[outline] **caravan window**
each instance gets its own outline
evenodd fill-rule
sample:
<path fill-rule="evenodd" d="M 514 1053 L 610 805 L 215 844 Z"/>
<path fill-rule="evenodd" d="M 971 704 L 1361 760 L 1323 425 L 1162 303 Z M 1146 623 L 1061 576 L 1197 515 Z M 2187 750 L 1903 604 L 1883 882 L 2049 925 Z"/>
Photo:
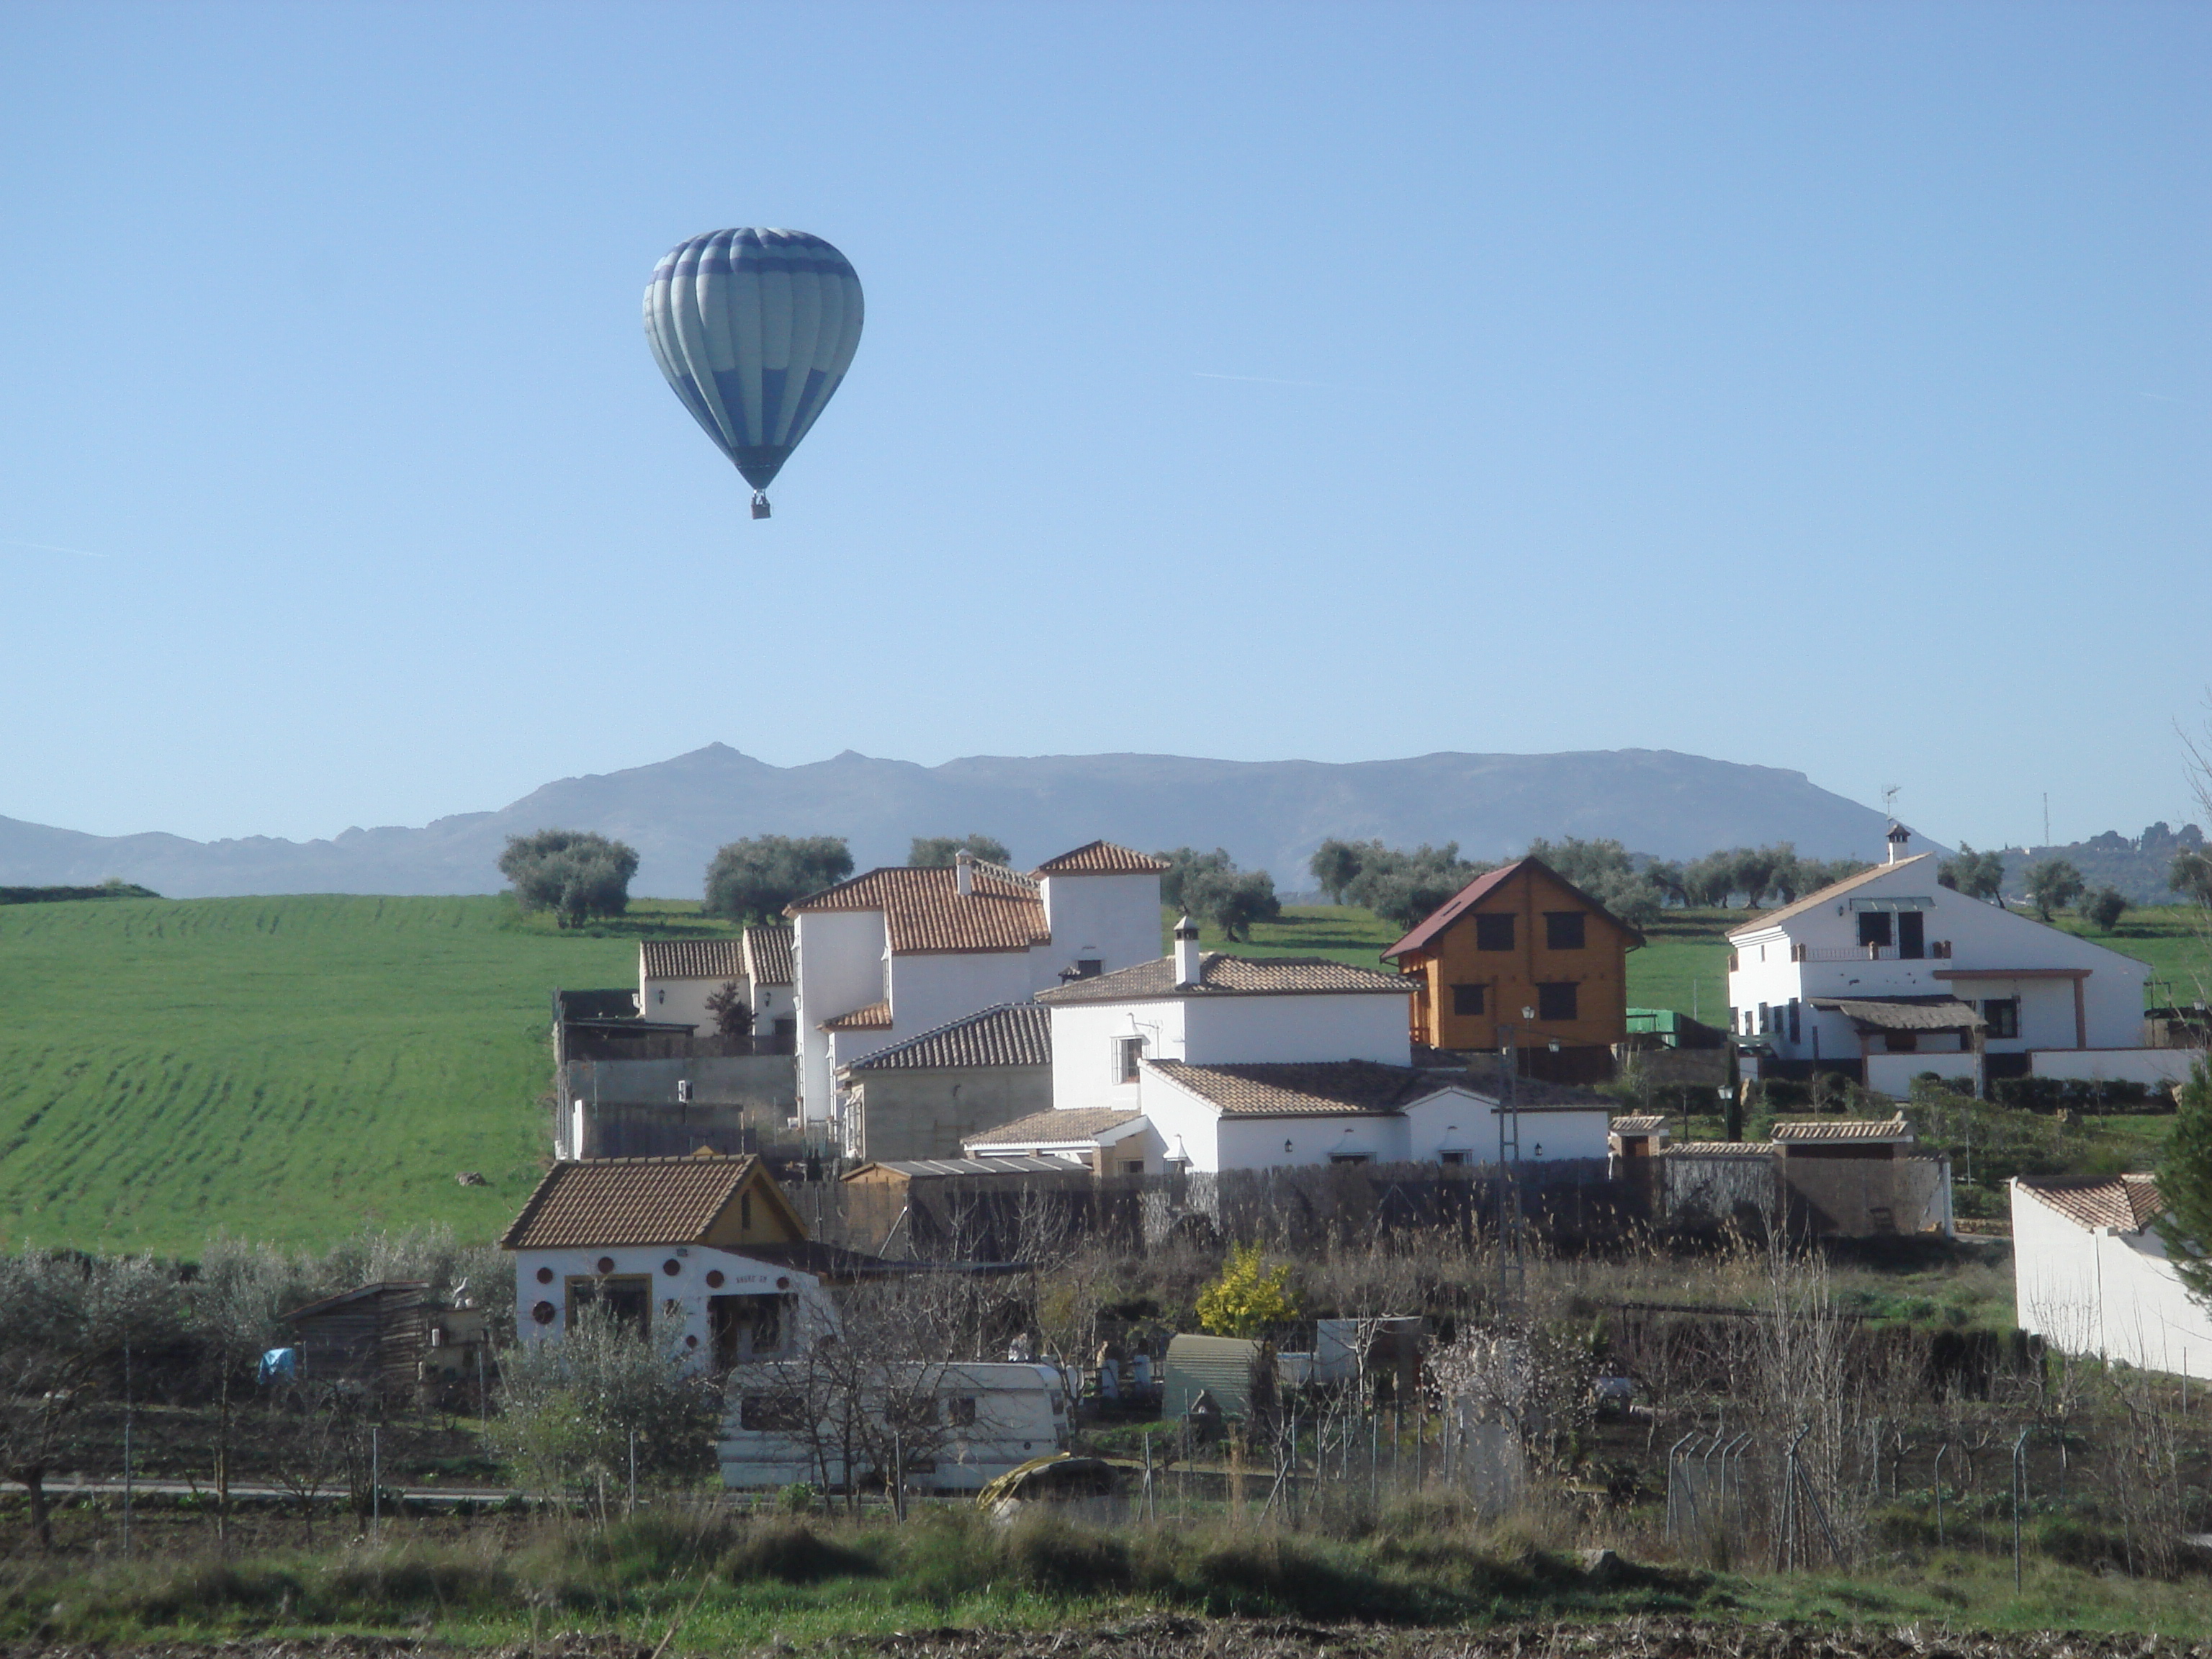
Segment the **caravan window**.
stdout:
<path fill-rule="evenodd" d="M 977 1417 L 976 1401 L 972 1397 L 951 1398 L 948 1402 L 948 1422 L 953 1427 L 969 1427 L 975 1425 Z"/>
<path fill-rule="evenodd" d="M 770 1432 L 795 1432 L 805 1430 L 807 1415 L 803 1399 L 794 1393 L 743 1395 L 739 1413 L 740 1427 L 748 1431 Z"/>

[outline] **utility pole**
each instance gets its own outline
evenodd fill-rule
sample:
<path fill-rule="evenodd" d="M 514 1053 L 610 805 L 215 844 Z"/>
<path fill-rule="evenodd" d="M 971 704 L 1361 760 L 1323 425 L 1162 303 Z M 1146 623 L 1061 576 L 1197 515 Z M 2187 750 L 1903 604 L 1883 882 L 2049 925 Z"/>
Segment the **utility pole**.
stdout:
<path fill-rule="evenodd" d="M 1520 1160 L 1516 1027 L 1510 1023 L 1499 1024 L 1504 1078 L 1498 1115 L 1498 1214 L 1501 1315 L 1520 1312 L 1525 1281 L 1522 1248 L 1522 1219 L 1517 1182 L 1517 1164 Z M 1534 1019 L 1534 1007 L 1522 1008 L 1523 1021 Z"/>
<path fill-rule="evenodd" d="M 2045 792 L 2042 796 L 2043 810 L 2044 846 L 2047 848 L 2051 845 L 2051 835 L 2050 823 L 2048 792 Z"/>

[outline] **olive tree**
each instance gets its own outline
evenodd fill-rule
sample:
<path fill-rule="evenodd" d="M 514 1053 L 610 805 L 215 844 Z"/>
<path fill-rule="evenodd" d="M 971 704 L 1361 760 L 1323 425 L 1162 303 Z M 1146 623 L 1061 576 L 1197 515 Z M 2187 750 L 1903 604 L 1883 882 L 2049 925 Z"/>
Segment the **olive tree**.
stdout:
<path fill-rule="evenodd" d="M 532 835 L 510 836 L 498 863 L 499 871 L 509 879 L 520 907 L 526 912 L 551 910 L 562 928 L 579 926 L 592 918 L 621 915 L 627 908 L 629 883 L 638 868 L 639 854 L 629 846 L 593 833 L 548 829 Z"/>
<path fill-rule="evenodd" d="M 2025 874 L 2026 895 L 2043 921 L 2049 923 L 2055 911 L 2066 907 L 2081 896 L 2086 889 L 2086 882 L 2076 866 L 2064 860 L 2047 860 L 2029 866 Z"/>
<path fill-rule="evenodd" d="M 960 838 L 944 836 L 927 837 L 919 836 L 912 838 L 908 862 L 912 867 L 949 867 L 955 864 L 962 850 L 985 862 L 1005 866 L 1011 864 L 1011 854 L 1005 843 L 988 836 L 972 834 Z"/>
<path fill-rule="evenodd" d="M 704 912 L 734 921 L 773 921 L 793 901 L 836 884 L 852 874 L 854 864 L 845 840 L 830 836 L 795 837 L 770 835 L 744 839 L 725 845 L 717 851 L 706 873 Z"/>

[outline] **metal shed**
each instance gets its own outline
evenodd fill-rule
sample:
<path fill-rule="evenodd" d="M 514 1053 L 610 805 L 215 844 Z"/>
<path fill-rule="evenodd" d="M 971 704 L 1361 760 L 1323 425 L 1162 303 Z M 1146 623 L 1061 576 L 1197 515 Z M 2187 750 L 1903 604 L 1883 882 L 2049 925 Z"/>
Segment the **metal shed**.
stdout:
<path fill-rule="evenodd" d="M 1276 1406 L 1276 1357 L 1273 1344 L 1264 1340 L 1182 1334 L 1171 1338 L 1164 1358 L 1163 1415 L 1171 1419 L 1186 1418 L 1200 1391 L 1210 1393 L 1227 1419 L 1233 1420 L 1272 1418 Z"/>

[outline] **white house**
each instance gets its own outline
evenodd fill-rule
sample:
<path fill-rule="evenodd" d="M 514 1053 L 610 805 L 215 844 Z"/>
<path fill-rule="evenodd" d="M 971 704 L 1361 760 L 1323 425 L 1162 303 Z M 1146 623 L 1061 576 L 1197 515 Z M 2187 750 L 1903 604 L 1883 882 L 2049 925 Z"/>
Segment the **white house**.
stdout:
<path fill-rule="evenodd" d="M 1936 855 L 1911 851 L 1911 831 L 1892 824 L 1888 861 L 1749 921 L 1729 933 L 1730 1026 L 1740 1036 L 1760 1039 L 1782 1060 L 1861 1063 L 1868 1086 L 1903 1095 L 1912 1075 L 1930 1070 L 1980 1085 L 1984 1056 L 2010 1055 L 2009 1074 L 2085 1075 L 2081 1050 L 2141 1052 L 2148 964 L 2002 908 L 1940 886 Z"/>
<path fill-rule="evenodd" d="M 716 1034 L 717 1020 L 707 1003 L 726 986 L 733 986 L 751 1012 L 750 1030 L 755 1036 L 790 1036 L 795 1030 L 792 964 L 792 929 L 787 927 L 753 927 L 737 938 L 641 941 L 639 949 L 639 1012 L 648 1022 L 689 1024 L 701 1037 Z"/>
<path fill-rule="evenodd" d="M 1160 923 L 1159 881 L 1164 862 L 1108 842 L 1094 841 L 1023 874 L 961 855 L 952 868 L 888 867 L 868 872 L 793 904 L 800 1104 L 803 1121 L 846 1139 L 836 1082 L 839 1071 L 880 1049 L 996 1005 L 1021 1002 L 1061 980 L 1095 976 L 1158 956 Z"/>
<path fill-rule="evenodd" d="M 1103 1173 L 1199 1172 L 1342 1163 L 1427 1161 L 1488 1164 L 1499 1157 L 1498 1089 L 1478 1086 L 1466 1073 L 1413 1067 L 1407 1006 L 1415 987 L 1407 979 L 1319 958 L 1243 958 L 1201 950 L 1188 917 L 1176 927 L 1174 954 L 1040 993 L 1052 1019 L 1053 1109 L 964 1139 L 970 1156 L 1054 1156 L 1088 1163 Z M 1608 1102 L 1595 1095 L 1530 1082 L 1521 1085 L 1520 1158 L 1545 1161 L 1607 1156 Z"/>
<path fill-rule="evenodd" d="M 2017 1323 L 2063 1352 L 2119 1360 L 2142 1369 L 2203 1377 L 2212 1375 L 2212 1315 L 2185 1290 L 2152 1224 L 2164 1208 L 2151 1176 L 2133 1174 L 2097 1181 L 2014 1180 L 2010 1183 Z"/>
<path fill-rule="evenodd" d="M 794 1264 L 808 1253 L 805 1225 L 758 1158 L 702 1154 L 682 1158 L 610 1158 L 556 1163 L 500 1242 L 514 1258 L 518 1334 L 526 1342 L 559 1337 L 586 1306 L 600 1305 L 655 1340 L 679 1346 L 714 1368 L 794 1356 L 813 1338 L 838 1331 L 836 1311 L 816 1275 Z"/>

